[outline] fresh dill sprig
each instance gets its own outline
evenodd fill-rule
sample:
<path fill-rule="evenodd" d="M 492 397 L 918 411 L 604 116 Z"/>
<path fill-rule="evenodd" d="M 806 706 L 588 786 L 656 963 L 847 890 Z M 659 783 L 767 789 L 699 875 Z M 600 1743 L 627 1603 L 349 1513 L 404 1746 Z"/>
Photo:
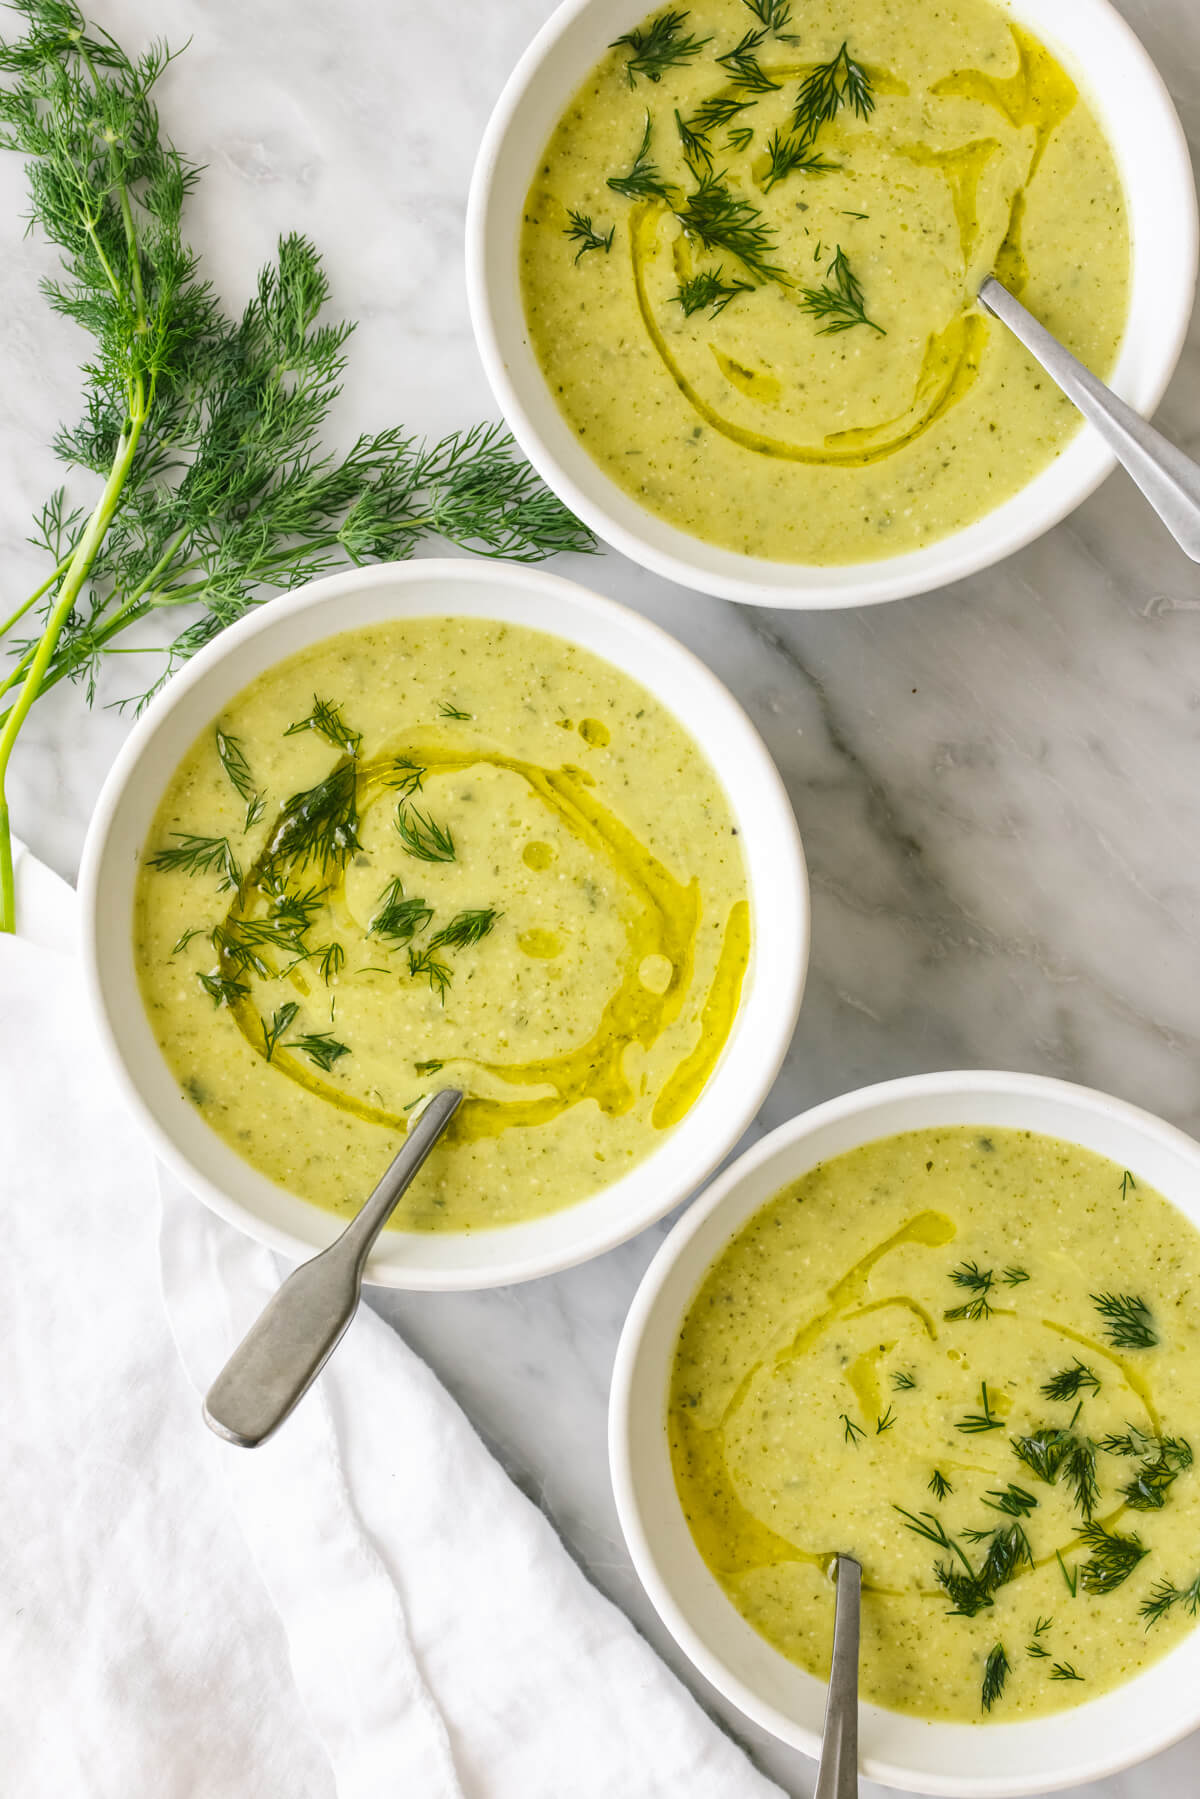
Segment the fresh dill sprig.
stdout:
<path fill-rule="evenodd" d="M 1055 1556 L 1067 1587 L 1072 1598 L 1076 1597 L 1079 1579 L 1079 1567 L 1068 1570 L 1060 1549 L 1055 1549 Z"/>
<path fill-rule="evenodd" d="M 753 127 L 739 127 L 729 130 L 727 137 L 727 147 L 736 152 L 741 152 L 745 150 L 753 139 L 754 135 Z"/>
<path fill-rule="evenodd" d="M 896 1371 L 891 1374 L 892 1387 L 898 1391 L 905 1391 L 914 1389 L 916 1385 L 915 1377 L 905 1371 Z"/>
<path fill-rule="evenodd" d="M 289 1047 L 305 1055 L 324 1072 L 330 1071 L 337 1060 L 351 1053 L 348 1046 L 333 1037 L 330 1032 L 309 1034 L 293 1039 Z"/>
<path fill-rule="evenodd" d="M 865 69 L 850 56 L 845 40 L 832 60 L 813 67 L 801 85 L 793 113 L 793 130 L 799 137 L 810 142 L 815 139 L 822 125 L 832 121 L 843 107 L 848 105 L 862 120 L 868 118 L 875 105 L 871 80 Z"/>
<path fill-rule="evenodd" d="M 713 169 L 713 157 L 706 132 L 696 130 L 684 119 L 677 108 L 674 115 L 684 157 L 695 176 L 699 177 Z"/>
<path fill-rule="evenodd" d="M 998 1490 L 990 1490 L 983 1501 L 985 1505 L 1014 1517 L 1028 1516 L 1039 1505 L 1037 1498 L 1024 1489 L 1010 1483 L 1004 1489 Z"/>
<path fill-rule="evenodd" d="M 472 719 L 472 714 L 459 708 L 452 703 L 442 700 L 438 707 L 438 716 L 444 719 L 456 721 L 468 721 Z"/>
<path fill-rule="evenodd" d="M 719 315 L 730 302 L 740 294 L 755 291 L 752 283 L 735 280 L 727 282 L 723 278 L 723 269 L 719 267 L 714 271 L 704 271 L 681 280 L 677 293 L 671 298 L 682 306 L 685 316 L 691 316 L 699 311 L 710 310 L 713 317 Z"/>
<path fill-rule="evenodd" d="M 322 449 L 322 429 L 341 382 L 349 324 L 320 322 L 329 286 L 316 249 L 300 235 L 285 235 L 246 308 L 227 318 L 183 238 L 183 211 L 201 172 L 163 134 L 153 89 L 173 57 L 160 43 L 131 59 L 107 33 L 91 30 L 73 0 L 22 0 L 26 36 L 0 48 L 0 144 L 28 162 L 32 221 L 60 252 L 61 274 L 45 286 L 51 307 L 89 332 L 79 421 L 58 432 L 56 452 L 93 490 L 86 506 L 73 506 L 61 488 L 42 507 L 35 538 L 47 557 L 47 576 L 0 630 L 10 657 L 0 683 L 0 870 L 0 931 L 14 929 L 15 894 L 4 784 L 19 735 L 36 701 L 65 678 L 80 682 L 90 704 L 106 657 L 121 634 L 148 619 L 179 620 L 168 634 L 163 671 L 130 703 L 142 706 L 172 670 L 273 590 L 290 588 L 339 564 L 403 558 L 431 532 L 487 554 L 532 560 L 595 541 L 517 456 L 503 428 L 484 426 L 428 445 L 397 427 L 362 436 L 340 457 Z M 33 617 L 37 630 L 23 639 L 17 621 Z"/>
<path fill-rule="evenodd" d="M 780 181 L 798 170 L 811 175 L 835 172 L 842 166 L 830 161 L 814 149 L 811 144 L 789 133 L 776 129 L 766 143 L 768 165 L 763 182 L 763 191 L 768 192 Z"/>
<path fill-rule="evenodd" d="M 961 1560 L 968 1575 L 974 1580 L 974 1571 L 969 1560 L 959 1544 L 950 1537 L 940 1519 L 933 1512 L 925 1511 L 915 1514 L 895 1504 L 891 1507 L 904 1521 L 907 1528 Z"/>
<path fill-rule="evenodd" d="M 1076 1438 L 1072 1442 L 1062 1463 L 1061 1471 L 1064 1480 L 1072 1492 L 1074 1502 L 1085 1519 L 1090 1519 L 1099 1497 L 1099 1488 L 1096 1473 L 1096 1448 L 1089 1438 Z"/>
<path fill-rule="evenodd" d="M 953 1492 L 952 1484 L 939 1470 L 935 1469 L 928 1484 L 929 1489 L 939 1502 Z"/>
<path fill-rule="evenodd" d="M 1145 1628 L 1149 1629 L 1151 1625 L 1162 1620 L 1176 1604 L 1184 1604 L 1192 1617 L 1200 1616 L 1200 1573 L 1189 1586 L 1181 1589 L 1165 1578 L 1159 1580 L 1139 1608 L 1139 1613 L 1146 1621 Z"/>
<path fill-rule="evenodd" d="M 414 1070 L 419 1076 L 423 1076 L 440 1071 L 445 1064 L 440 1060 L 432 1059 L 414 1063 Z"/>
<path fill-rule="evenodd" d="M 1006 1285 L 1010 1287 L 1015 1287 L 1028 1281 L 1030 1277 L 1026 1270 L 1018 1266 L 1008 1266 L 1002 1272 L 1002 1277 Z M 852 215 L 855 216 L 864 217 L 867 215 Z"/>
<path fill-rule="evenodd" d="M 1032 1639 L 1026 1646 L 1026 1654 L 1036 1659 L 1047 1659 L 1051 1653 L 1040 1640 L 1052 1627 L 1053 1619 L 1039 1616 L 1033 1629 Z"/>
<path fill-rule="evenodd" d="M 946 1615 L 970 1618 L 975 1616 L 982 1610 L 991 1608 L 994 1603 L 993 1598 L 979 1578 L 973 1573 L 964 1574 L 952 1565 L 939 1562 L 934 1565 L 934 1575 L 938 1585 L 951 1601 L 951 1611 Z"/>
<path fill-rule="evenodd" d="M 1176 1468 L 1185 1469 L 1193 1464 L 1193 1452 L 1187 1439 L 1161 1436 L 1144 1432 L 1131 1425 L 1127 1425 L 1125 1433 L 1110 1434 L 1100 1440 L 1098 1447 L 1107 1453 L 1125 1457 L 1150 1457 L 1165 1456 Z"/>
<path fill-rule="evenodd" d="M 426 927 L 433 917 L 433 909 L 426 905 L 423 899 L 405 896 L 402 881 L 397 877 L 385 888 L 367 927 L 368 934 L 389 939 L 393 945 L 408 943 L 420 931 Z"/>
<path fill-rule="evenodd" d="M 764 70 L 756 54 L 765 40 L 766 30 L 749 29 L 733 50 L 717 57 L 716 61 L 728 74 L 733 85 L 743 91 L 762 93 L 776 90 L 782 85 Z"/>
<path fill-rule="evenodd" d="M 183 932 L 174 944 L 170 953 L 174 956 L 180 954 L 195 937 L 205 935 L 203 927 L 190 927 Z"/>
<path fill-rule="evenodd" d="M 963 1261 L 952 1270 L 949 1277 L 954 1284 L 971 1291 L 985 1293 L 991 1290 L 994 1276 L 992 1270 L 981 1270 L 975 1261 L 967 1262 Z"/>
<path fill-rule="evenodd" d="M 1081 1541 L 1093 1554 L 1079 1569 L 1079 1582 L 1085 1592 L 1110 1593 L 1126 1579 L 1148 1551 L 1137 1536 L 1111 1532 L 1097 1522 L 1089 1522 L 1079 1531 Z"/>
<path fill-rule="evenodd" d="M 317 733 L 333 745 L 355 758 L 358 754 L 362 743 L 362 734 L 349 728 L 342 717 L 340 706 L 314 695 L 312 711 L 307 717 L 288 726 L 283 735 L 288 737 L 310 731 Z"/>
<path fill-rule="evenodd" d="M 648 156 L 653 132 L 653 123 L 647 111 L 643 136 L 638 150 L 627 174 L 607 178 L 607 186 L 628 199 L 659 198 L 672 205 L 675 191 Z"/>
<path fill-rule="evenodd" d="M 978 1578 L 990 1594 L 1012 1579 L 1022 1566 L 1033 1568 L 1035 1564 L 1031 1547 L 1021 1523 L 1013 1523 L 994 1532 Z"/>
<path fill-rule="evenodd" d="M 842 248 L 838 245 L 825 282 L 821 287 L 800 287 L 800 309 L 825 321 L 820 328 L 820 335 L 836 334 L 864 324 L 881 335 L 886 335 L 885 330 L 866 314 L 862 289 Z"/>
<path fill-rule="evenodd" d="M 437 932 L 430 941 L 430 950 L 439 948 L 462 949 L 476 944 L 489 934 L 502 914 L 495 907 L 461 911 L 444 927 Z"/>
<path fill-rule="evenodd" d="M 1052 1680 L 1061 1681 L 1082 1681 L 1084 1677 L 1078 1673 L 1071 1663 L 1063 1662 L 1055 1662 L 1049 1672 L 1049 1676 Z"/>
<path fill-rule="evenodd" d="M 427 948 L 418 953 L 411 945 L 408 952 L 409 975 L 414 979 L 425 978 L 431 989 L 437 993 L 440 1001 L 444 1006 L 445 994 L 453 978 L 453 972 L 446 964 L 438 960 L 431 949 Z"/>
<path fill-rule="evenodd" d="M 1137 1182 L 1129 1170 L 1123 1171 L 1121 1186 L 1121 1193 L 1123 1198 L 1127 1197 L 1129 1191 L 1137 1189 Z"/>
<path fill-rule="evenodd" d="M 328 985 L 341 970 L 345 961 L 345 951 L 341 944 L 335 941 L 326 945 L 316 953 L 317 964 L 323 980 Z"/>
<path fill-rule="evenodd" d="M 261 816 L 265 808 L 265 795 L 256 789 L 248 761 L 239 740 L 217 728 L 214 733 L 218 757 L 231 784 L 240 797 L 247 802 L 244 829 L 248 831 Z"/>
<path fill-rule="evenodd" d="M 218 892 L 241 888 L 242 874 L 227 838 L 207 837 L 175 832 L 176 843 L 155 853 L 148 858 L 149 866 L 161 870 L 177 870 L 190 874 L 219 873 Z"/>
<path fill-rule="evenodd" d="M 1053 1374 L 1040 1388 L 1042 1395 L 1051 1400 L 1064 1401 L 1073 1399 L 1084 1387 L 1097 1394 L 1101 1389 L 1101 1382 L 1092 1369 L 1075 1357 L 1071 1367 Z"/>
<path fill-rule="evenodd" d="M 1092 1302 L 1106 1323 L 1106 1333 L 1111 1346 L 1118 1348 L 1151 1348 L 1158 1345 L 1159 1339 L 1148 1303 L 1140 1297 L 1128 1294 L 1101 1293 L 1091 1295 Z"/>
<path fill-rule="evenodd" d="M 630 54 L 626 59 L 626 69 L 629 86 L 634 86 L 638 77 L 642 77 L 657 85 L 667 70 L 692 60 L 712 40 L 688 35 L 683 28 L 690 14 L 684 9 L 669 11 L 659 15 L 647 26 L 622 35 L 610 43 L 609 48 L 628 48 Z"/>
<path fill-rule="evenodd" d="M 894 1409 L 890 1404 L 884 1414 L 877 1417 L 875 1434 L 882 1434 L 893 1428 L 895 1422 Z"/>
<path fill-rule="evenodd" d="M 1128 1483 L 1120 1489 L 1122 1500 L 1134 1510 L 1162 1510 L 1168 1490 L 1180 1473 L 1192 1465 L 1192 1452 L 1187 1440 L 1150 1435 L 1130 1426 L 1123 1435 L 1111 1435 L 1103 1439 L 1099 1446 L 1104 1451 L 1122 1456 L 1140 1456 L 1143 1463 Z"/>
<path fill-rule="evenodd" d="M 426 769 L 403 756 L 398 756 L 390 761 L 381 771 L 381 778 L 388 787 L 398 791 L 401 797 L 410 797 L 422 789 Z"/>
<path fill-rule="evenodd" d="M 856 1446 L 858 1440 L 865 1435 L 864 1428 L 855 1423 L 847 1414 L 843 1413 L 838 1415 L 844 1426 L 844 1440 Z"/>
<path fill-rule="evenodd" d="M 1062 1463 L 1070 1448 L 1073 1440 L 1068 1428 L 1054 1428 L 1046 1426 L 1025 1436 L 1010 1439 L 1011 1447 L 1018 1458 L 1039 1478 L 1049 1484 L 1055 1484 Z"/>
<path fill-rule="evenodd" d="M 1009 1671 L 1009 1663 L 1003 1644 L 997 1643 L 989 1653 L 985 1665 L 981 1688 L 981 1709 L 989 1712 L 1002 1695 Z"/>
<path fill-rule="evenodd" d="M 266 1060 L 270 1062 L 281 1036 L 289 1029 L 299 1010 L 298 1003 L 288 1002 L 275 1011 L 269 1026 L 265 1018 L 260 1018 L 263 1034 Z"/>
<path fill-rule="evenodd" d="M 956 1423 L 954 1428 L 967 1434 L 978 1434 L 1003 1428 L 1003 1421 L 994 1415 L 991 1410 L 986 1381 L 981 1383 L 981 1394 L 982 1412 L 974 1414 L 968 1414 Z"/>
<path fill-rule="evenodd" d="M 779 36 L 785 35 L 786 28 L 790 20 L 791 0 L 742 0 L 763 27 Z"/>
<path fill-rule="evenodd" d="M 786 284 L 787 278 L 783 269 L 768 260 L 776 249 L 773 231 L 764 222 L 761 212 L 732 191 L 719 174 L 704 178 L 674 211 L 685 231 L 709 251 L 722 251 L 736 257 L 759 280 L 773 280 Z"/>
<path fill-rule="evenodd" d="M 248 996 L 249 988 L 244 984 L 231 977 L 220 974 L 199 973 L 197 978 L 201 986 L 212 999 L 215 1007 L 223 1005 L 232 1006 L 236 1001 Z"/>
<path fill-rule="evenodd" d="M 354 759 L 346 757 L 319 783 L 290 797 L 286 802 L 266 847 L 271 868 L 291 866 L 302 868 L 311 862 L 326 871 L 344 867 L 351 854 L 361 848 L 358 838 L 357 774 Z"/>
<path fill-rule="evenodd" d="M 406 850 L 416 858 L 429 862 L 450 862 L 456 859 L 456 851 L 453 835 L 450 829 L 439 824 L 428 814 L 403 801 L 397 807 L 395 828 Z"/>
<path fill-rule="evenodd" d="M 714 96 L 699 103 L 688 122 L 689 128 L 695 135 L 707 138 L 713 131 L 732 124 L 739 114 L 755 104 L 754 100 L 732 96 Z"/>
<path fill-rule="evenodd" d="M 602 250 L 609 254 L 614 240 L 615 226 L 611 226 L 605 234 L 594 229 L 591 216 L 576 210 L 568 210 L 568 224 L 564 229 L 564 234 L 572 241 L 578 243 L 579 247 L 574 257 L 575 264 L 589 251 Z"/>

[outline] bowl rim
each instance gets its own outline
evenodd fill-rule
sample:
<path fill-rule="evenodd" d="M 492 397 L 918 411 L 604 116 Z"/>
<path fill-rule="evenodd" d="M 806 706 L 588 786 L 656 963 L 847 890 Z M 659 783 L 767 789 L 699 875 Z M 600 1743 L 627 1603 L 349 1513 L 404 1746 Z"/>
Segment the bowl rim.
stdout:
<path fill-rule="evenodd" d="M 620 1527 L 636 1573 L 662 1622 L 699 1673 L 741 1713 L 779 1741 L 816 1759 L 820 1756 L 821 1734 L 789 1718 L 760 1696 L 711 1649 L 683 1613 L 659 1567 L 658 1554 L 645 1527 L 637 1489 L 636 1454 L 631 1449 L 636 1380 L 644 1335 L 657 1316 L 662 1292 L 686 1248 L 724 1206 L 733 1205 L 746 1180 L 782 1150 L 794 1149 L 830 1124 L 872 1112 L 892 1102 L 965 1097 L 1045 1100 L 1112 1119 L 1194 1165 L 1200 1178 L 1200 1144 L 1183 1131 L 1142 1108 L 1099 1090 L 1047 1076 L 1002 1070 L 943 1070 L 894 1079 L 851 1090 L 793 1116 L 756 1142 L 720 1174 L 671 1229 L 647 1269 L 630 1305 L 617 1347 L 611 1379 L 608 1430 L 610 1476 Z M 997 1775 L 917 1770 L 866 1754 L 859 1767 L 863 1776 L 901 1790 L 958 1799 L 1029 1799 L 1118 1773 L 1172 1746 L 1200 1727 L 1200 1687 L 1190 1711 L 1178 1712 L 1165 1727 L 1117 1754 L 1085 1755 L 1059 1775 Z M 1144 1680 L 1171 1658 L 1172 1651 L 1133 1678 Z M 1102 1704 L 1131 1685 L 1127 1681 L 1089 1703 Z M 948 1721 L 925 1720 L 930 1732 L 956 1727 Z M 858 1139 L 863 1144 L 892 1134 L 900 1126 Z M 791 1179 L 815 1164 L 800 1157 Z M 739 1217 L 722 1240 L 722 1245 L 745 1220 Z M 671 1327 L 682 1322 L 691 1294 Z M 720 1244 L 707 1257 L 706 1266 L 720 1253 Z"/>
<path fill-rule="evenodd" d="M 700 568 L 687 549 L 704 541 L 662 520 L 622 490 L 595 464 L 598 498 L 567 470 L 533 418 L 512 375 L 488 274 L 491 210 L 500 204 L 496 180 L 505 143 L 549 54 L 601 0 L 561 0 L 522 53 L 497 98 L 477 151 L 469 188 L 465 224 L 465 269 L 468 306 L 475 342 L 491 389 L 517 443 L 541 477 L 598 536 L 640 565 L 676 583 L 740 603 L 800 610 L 831 610 L 878 604 L 940 589 L 997 564 L 1053 528 L 1090 497 L 1117 466 L 1116 456 L 1086 419 L 1066 448 L 1082 445 L 1080 469 L 1066 490 L 1035 507 L 1019 507 L 1056 464 L 1052 462 L 997 508 L 933 543 L 889 558 L 848 565 L 790 564 L 723 551 L 730 569 Z M 1147 418 L 1155 412 L 1170 382 L 1187 338 L 1200 267 L 1200 215 L 1188 141 L 1166 83 L 1139 37 L 1110 0 L 1070 0 L 1076 10 L 1091 10 L 1121 42 L 1122 58 L 1139 71 L 1156 100 L 1175 197 L 1186 201 L 1172 210 L 1170 228 L 1178 280 L 1167 327 L 1155 331 L 1156 361 L 1135 392 L 1122 382 L 1119 396 Z M 606 498 L 613 493 L 671 539 L 667 549 L 616 517 Z M 793 586 L 756 572 L 790 568 L 825 577 Z M 994 542 L 973 539 L 977 528 L 1007 512 L 1007 525 Z M 1127 160 L 1108 133 L 1123 180 Z M 510 210 L 518 216 L 523 193 L 513 197 Z M 1024 4 L 1050 9 L 1048 0 L 1023 0 Z M 1131 268 L 1137 270 L 1136 236 L 1131 249 Z M 1128 338 L 1128 323 L 1117 353 L 1122 358 Z M 924 566 L 931 550 L 940 566 Z M 996 0 L 1007 11 L 1013 0 Z"/>
<path fill-rule="evenodd" d="M 678 1156 L 690 1119 L 699 1114 L 709 1088 L 638 1169 L 659 1162 L 657 1196 L 627 1217 L 597 1218 L 556 1250 L 501 1253 L 456 1267 L 373 1257 L 367 1263 L 366 1282 L 409 1290 L 469 1290 L 511 1284 L 572 1267 L 629 1240 L 698 1190 L 752 1121 L 777 1076 L 794 1034 L 807 974 L 812 923 L 807 871 L 798 825 L 782 778 L 758 731 L 732 693 L 695 653 L 645 616 L 562 576 L 520 564 L 480 558 L 438 557 L 355 568 L 315 580 L 270 600 L 228 628 L 177 671 L 138 720 L 111 765 L 90 821 L 79 874 L 80 936 L 85 991 L 101 1047 L 122 1097 L 159 1160 L 213 1211 L 264 1245 L 299 1261 L 331 1242 L 345 1224 L 335 1215 L 289 1194 L 312 1215 L 312 1238 L 278 1226 L 229 1193 L 181 1147 L 143 1092 L 111 1014 L 103 961 L 118 925 L 105 925 L 100 900 L 114 821 L 120 818 L 128 787 L 163 723 L 212 670 L 232 663 L 245 645 L 295 614 L 326 612 L 333 601 L 372 588 L 411 588 L 427 602 L 410 611 L 398 606 L 394 617 L 456 616 L 453 588 L 472 583 L 485 592 L 535 591 L 556 619 L 529 627 L 576 642 L 569 623 L 573 612 L 614 626 L 624 640 L 644 643 L 644 670 L 636 676 L 674 718 L 679 716 L 657 675 L 664 661 L 700 687 L 736 733 L 739 754 L 750 761 L 755 787 L 771 811 L 771 851 L 788 907 L 782 954 L 772 965 L 769 982 L 750 968 L 771 998 L 768 1023 L 753 1036 L 754 1067 L 718 1138 Z M 516 1224 L 489 1232 L 445 1233 L 448 1239 L 498 1242 Z M 739 824 L 743 824 L 720 761 L 704 750 Z M 331 620 L 308 644 L 357 627 Z M 388 1233 L 382 1247 L 405 1235 L 424 1241 L 442 1233 Z M 306 646 L 295 643 L 272 660 L 283 661 Z M 577 1205 L 594 1206 L 616 1183 Z M 599 648 L 588 653 L 626 667 Z M 562 1219 L 578 1208 L 569 1207 L 545 1217 Z"/>

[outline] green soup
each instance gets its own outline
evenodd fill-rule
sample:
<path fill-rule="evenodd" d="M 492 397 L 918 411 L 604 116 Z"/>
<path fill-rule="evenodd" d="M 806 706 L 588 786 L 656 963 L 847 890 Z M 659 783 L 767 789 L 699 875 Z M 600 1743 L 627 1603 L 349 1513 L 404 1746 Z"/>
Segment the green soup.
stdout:
<path fill-rule="evenodd" d="M 684 1321 L 670 1385 L 669 1440 L 679 1497 L 700 1552 L 740 1614 L 783 1654 L 822 1678 L 828 1674 L 834 1602 L 829 1559 L 840 1550 L 863 1565 L 862 1693 L 870 1701 L 927 1718 L 1014 1721 L 1078 1704 L 1129 1678 L 1195 1625 L 1200 1608 L 1200 1473 L 1191 1463 L 1200 1411 L 1200 1233 L 1138 1177 L 1077 1146 L 1029 1133 L 953 1128 L 882 1139 L 822 1164 L 751 1217 L 710 1270 Z"/>
<path fill-rule="evenodd" d="M 1109 370 L 1126 320 L 1130 254 L 1125 205 L 1113 154 L 1091 108 L 1061 64 L 989 0 L 958 0 L 932 9 L 907 0 L 807 0 L 773 31 L 742 0 L 707 0 L 688 11 L 655 15 L 605 55 L 568 106 L 548 143 L 526 201 L 519 256 L 530 342 L 567 420 L 604 471 L 652 511 L 693 535 L 746 554 L 817 564 L 855 563 L 914 550 L 974 521 L 1014 494 L 1060 453 L 1079 426 L 1078 414 L 974 296 L 992 270 L 1098 374 Z"/>
<path fill-rule="evenodd" d="M 331 1210 L 355 1210 L 400 1146 L 409 1121 L 438 1087 L 457 1085 L 468 1097 L 394 1219 L 400 1228 L 474 1230 L 530 1218 L 567 1206 L 617 1179 L 658 1145 L 698 1096 L 730 1032 L 749 955 L 749 907 L 738 836 L 720 783 L 693 740 L 649 693 L 609 664 L 551 635 L 473 618 L 431 618 L 380 625 L 325 641 L 262 675 L 201 735 L 171 779 L 151 831 L 136 894 L 135 955 L 150 1022 L 183 1091 L 215 1130 L 265 1175 Z"/>

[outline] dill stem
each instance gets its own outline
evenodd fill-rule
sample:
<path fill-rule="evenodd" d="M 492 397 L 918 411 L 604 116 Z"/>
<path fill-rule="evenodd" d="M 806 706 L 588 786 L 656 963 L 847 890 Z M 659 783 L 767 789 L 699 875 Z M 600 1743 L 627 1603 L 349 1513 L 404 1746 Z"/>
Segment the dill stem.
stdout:
<path fill-rule="evenodd" d="M 131 407 L 128 431 L 123 436 L 102 493 L 73 552 L 56 601 L 13 706 L 9 709 L 0 738 L 0 934 L 15 933 L 15 895 L 10 824 L 5 785 L 8 767 L 19 732 L 41 689 L 42 680 L 116 511 L 135 455 L 148 410 L 143 382 L 138 377 L 138 407 Z"/>
<path fill-rule="evenodd" d="M 8 633 L 44 594 L 59 580 L 69 564 L 69 558 L 64 558 L 45 580 L 17 609 L 0 627 L 0 638 L 5 637 Z M 0 687 L 0 692 L 7 690 Z"/>

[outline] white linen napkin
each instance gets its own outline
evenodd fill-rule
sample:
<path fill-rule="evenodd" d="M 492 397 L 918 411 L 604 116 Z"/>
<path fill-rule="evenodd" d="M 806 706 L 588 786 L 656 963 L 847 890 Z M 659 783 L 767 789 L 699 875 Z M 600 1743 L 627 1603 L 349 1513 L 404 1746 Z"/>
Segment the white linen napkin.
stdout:
<path fill-rule="evenodd" d="M 252 1453 L 223 1444 L 202 1427 L 197 1398 L 280 1279 L 282 1265 L 163 1178 L 156 1200 L 154 1165 L 112 1091 L 89 1027 L 73 951 L 74 895 L 28 854 L 17 865 L 22 937 L 0 940 L 0 1173 L 7 1241 L 0 1263 L 0 1417 L 6 1476 L 0 1484 L 0 1727 L 5 1789 L 25 1799 L 242 1799 L 400 1799 L 767 1799 L 778 1792 L 713 1724 L 618 1611 L 589 1585 L 542 1516 L 513 1486 L 429 1370 L 365 1307 L 319 1384 L 275 1440 Z"/>

